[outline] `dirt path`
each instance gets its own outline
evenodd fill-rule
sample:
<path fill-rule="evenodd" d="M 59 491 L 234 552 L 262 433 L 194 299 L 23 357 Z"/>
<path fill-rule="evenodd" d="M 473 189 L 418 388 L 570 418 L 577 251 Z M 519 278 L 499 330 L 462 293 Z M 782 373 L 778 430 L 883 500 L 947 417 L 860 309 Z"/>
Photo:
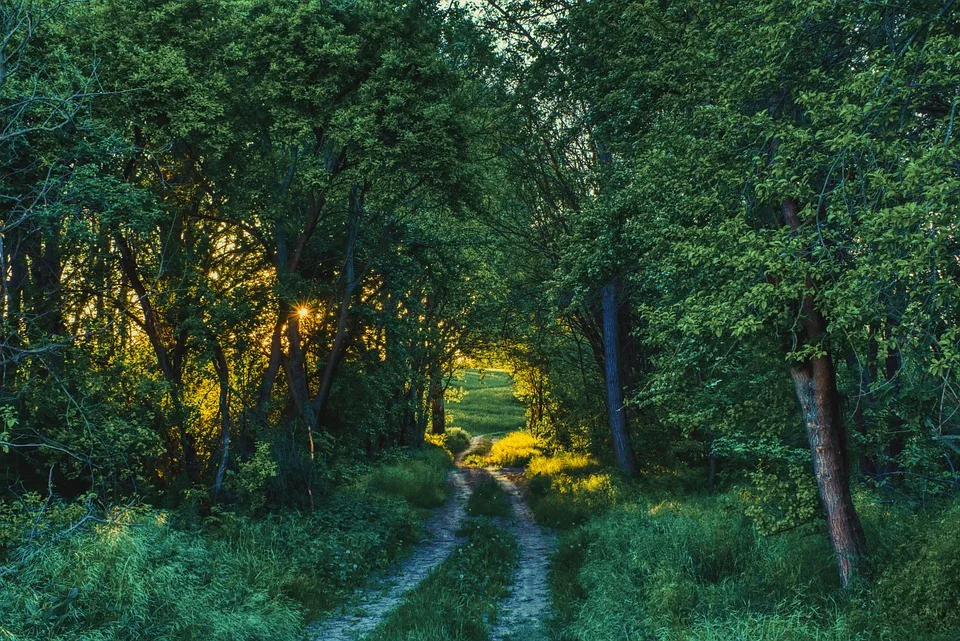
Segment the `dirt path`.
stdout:
<path fill-rule="evenodd" d="M 452 491 L 451 497 L 444 506 L 437 509 L 424 525 L 426 538 L 414 548 L 413 554 L 402 563 L 395 573 L 382 584 L 365 589 L 358 601 L 351 604 L 344 613 L 308 626 L 307 637 L 315 641 L 353 641 L 361 638 L 375 629 L 391 611 L 400 605 L 405 594 L 416 587 L 427 577 L 431 570 L 447 558 L 461 541 L 456 536 L 465 516 L 465 505 L 471 491 L 471 482 L 477 471 L 466 468 L 458 468 L 450 472 Z"/>
<path fill-rule="evenodd" d="M 534 518 L 521 489 L 513 479 L 520 470 L 488 469 L 489 473 L 500 483 L 509 494 L 512 506 L 513 518 L 509 525 L 520 546 L 520 559 L 511 594 L 501 603 L 497 624 L 491 632 L 492 641 L 538 641 L 545 638 L 545 624 L 550 614 L 550 594 L 547 580 L 550 556 L 555 546 L 555 536 L 535 523 Z"/>
<path fill-rule="evenodd" d="M 464 458 L 480 440 L 478 436 L 472 440 L 470 448 L 456 457 L 458 467 L 449 473 L 453 496 L 445 505 L 437 509 L 424 525 L 426 537 L 390 578 L 382 584 L 367 588 L 343 613 L 309 626 L 308 637 L 314 641 L 357 641 L 373 631 L 389 613 L 401 604 L 405 595 L 420 584 L 434 568 L 446 559 L 461 541 L 456 535 L 466 516 L 465 507 L 473 486 L 489 474 L 502 485 L 510 497 L 513 518 L 504 522 L 516 538 L 520 548 L 520 558 L 511 593 L 500 605 L 500 615 L 491 635 L 492 641 L 538 641 L 544 637 L 544 623 L 549 618 L 550 596 L 547 581 L 549 558 L 555 546 L 555 537 L 536 524 L 522 491 L 513 478 L 521 470 L 489 469 L 485 470 L 460 466 Z"/>

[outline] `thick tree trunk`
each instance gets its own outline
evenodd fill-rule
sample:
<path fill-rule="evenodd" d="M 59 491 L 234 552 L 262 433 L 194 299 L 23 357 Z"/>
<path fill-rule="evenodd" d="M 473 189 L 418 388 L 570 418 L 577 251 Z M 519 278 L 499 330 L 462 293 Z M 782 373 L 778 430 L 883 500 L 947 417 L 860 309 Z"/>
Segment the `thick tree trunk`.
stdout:
<path fill-rule="evenodd" d="M 842 585 L 848 588 L 864 563 L 867 547 L 864 533 L 852 500 L 845 428 L 843 423 L 840 397 L 836 384 L 836 370 L 828 346 L 824 344 L 827 334 L 827 322 L 815 305 L 812 294 L 807 294 L 801 302 L 801 317 L 806 340 L 809 344 L 818 345 L 822 355 L 804 360 L 793 365 L 790 369 L 806 427 L 820 498 L 826 513 L 828 530 L 837 560 Z M 783 212 L 785 222 L 795 231 L 799 229 L 798 205 L 792 198 L 784 201 Z M 813 283 L 807 279 L 807 290 L 813 290 Z"/>
<path fill-rule="evenodd" d="M 616 283 L 613 279 L 603 287 L 602 294 L 603 337 L 604 355 L 604 370 L 606 382 L 608 412 L 614 453 L 617 464 L 623 473 L 633 477 L 637 473 L 627 427 L 620 373 L 619 342 Z"/>

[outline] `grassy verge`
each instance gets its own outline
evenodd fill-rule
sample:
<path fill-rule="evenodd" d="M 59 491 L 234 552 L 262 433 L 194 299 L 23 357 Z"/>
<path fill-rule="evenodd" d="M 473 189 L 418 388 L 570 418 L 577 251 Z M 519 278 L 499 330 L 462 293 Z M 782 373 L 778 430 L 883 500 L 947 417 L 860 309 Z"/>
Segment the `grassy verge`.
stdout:
<path fill-rule="evenodd" d="M 467 542 L 459 548 L 407 597 L 402 605 L 369 637 L 369 641 L 486 641 L 489 637 L 489 624 L 495 617 L 497 604 L 507 593 L 517 559 L 517 543 L 510 534 L 486 519 L 478 519 L 469 523 L 462 532 L 467 538 Z"/>
<path fill-rule="evenodd" d="M 506 372 L 487 369 L 481 378 L 479 370 L 467 370 L 452 383 L 462 392 L 462 397 L 458 399 L 452 393 L 449 406 L 452 423 L 475 435 L 498 434 L 520 429 L 525 425 L 524 409 L 514 396 L 512 380 Z"/>
<path fill-rule="evenodd" d="M 411 456 L 405 457 L 393 463 L 380 466 L 370 475 L 369 482 L 374 490 L 382 494 L 396 496 L 404 499 L 412 505 L 423 508 L 433 508 L 443 504 L 447 497 L 448 487 L 446 480 L 446 471 L 452 464 L 448 453 L 437 447 L 427 447 Z"/>
<path fill-rule="evenodd" d="M 624 488 L 616 475 L 605 469 L 595 460 L 585 455 L 563 454 L 553 457 L 534 457 L 525 472 L 528 485 L 530 506 L 539 524 L 561 529 L 569 528 L 587 522 L 590 518 L 603 513 L 615 504 L 623 496 Z"/>
<path fill-rule="evenodd" d="M 375 469 L 356 485 L 320 498 L 314 514 L 286 513 L 255 519 L 221 511 L 201 520 L 142 506 L 115 513 L 103 523 L 91 521 L 66 536 L 42 536 L 9 548 L 0 566 L 0 638 L 59 640 L 122 640 L 133 639 L 227 641 L 268 639 L 281 641 L 301 639 L 305 622 L 338 604 L 373 572 L 388 567 L 419 535 L 422 507 L 442 501 L 449 458 L 444 452 L 398 457 Z"/>
<path fill-rule="evenodd" d="M 841 590 L 827 537 L 818 522 L 770 537 L 760 534 L 745 513 L 737 491 L 716 495 L 677 494 L 670 496 L 614 481 L 608 490 L 606 481 L 590 481 L 607 474 L 593 462 L 579 457 L 535 459 L 528 470 L 538 520 L 558 520 L 565 528 L 550 574 L 556 614 L 552 638 L 561 641 L 658 639 L 664 641 L 871 641 L 876 640 L 955 641 L 960 617 L 954 605 L 960 597 L 958 574 L 960 506 L 932 518 L 860 497 L 860 511 L 870 538 L 875 582 Z"/>
<path fill-rule="evenodd" d="M 467 504 L 467 511 L 472 516 L 505 517 L 509 515 L 511 507 L 509 498 L 506 492 L 494 478 L 488 478 L 475 486 Z"/>

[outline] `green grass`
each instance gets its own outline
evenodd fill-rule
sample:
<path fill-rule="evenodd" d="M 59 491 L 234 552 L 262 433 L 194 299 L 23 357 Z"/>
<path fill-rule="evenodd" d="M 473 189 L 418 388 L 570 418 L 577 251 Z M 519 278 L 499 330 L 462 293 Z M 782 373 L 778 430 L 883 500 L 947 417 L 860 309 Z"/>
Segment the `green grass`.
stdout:
<path fill-rule="evenodd" d="M 453 386 L 462 390 L 464 394 L 460 400 L 456 400 L 456 393 L 451 394 L 448 406 L 452 424 L 462 428 L 474 436 L 482 435 L 503 434 L 520 429 L 525 425 L 524 409 L 514 396 L 512 379 L 506 372 L 498 370 L 486 370 L 482 379 L 479 370 L 470 369 L 454 380 Z"/>
<path fill-rule="evenodd" d="M 384 465 L 375 470 L 370 477 L 370 485 L 380 493 L 401 497 L 416 507 L 433 508 L 442 505 L 447 498 L 448 490 L 446 479 L 446 472 L 452 465 L 449 455 L 443 449 L 428 444 L 421 450 L 393 464 Z"/>
<path fill-rule="evenodd" d="M 534 459 L 531 485 L 568 477 L 566 489 L 548 485 L 537 490 L 546 498 L 574 504 L 566 509 L 577 518 L 568 522 L 550 570 L 555 614 L 550 637 L 555 641 L 631 640 L 688 641 L 956 641 L 960 615 L 955 606 L 960 595 L 960 539 L 955 535 L 960 523 L 960 506 L 933 518 L 862 497 L 860 511 L 870 538 L 875 581 L 841 590 L 829 542 L 821 524 L 816 523 L 773 536 L 763 536 L 745 514 L 737 491 L 717 495 L 667 494 L 620 482 L 615 496 L 585 486 L 579 482 L 603 472 L 584 457 L 563 459 Z M 550 502 L 547 510 L 534 504 L 539 516 L 564 514 Z"/>
<path fill-rule="evenodd" d="M 517 543 L 509 533 L 486 519 L 478 519 L 469 523 L 461 533 L 467 537 L 467 542 L 459 548 L 422 583 L 406 597 L 403 603 L 368 637 L 368 641 L 487 641 L 489 637 L 488 623 L 495 619 L 497 603 L 506 596 L 518 556 Z"/>
<path fill-rule="evenodd" d="M 474 487 L 467 504 L 467 510 L 470 515 L 475 516 L 506 517 L 510 512 L 511 507 L 509 498 L 506 492 L 495 479 L 488 477 Z"/>
<path fill-rule="evenodd" d="M 582 524 L 606 511 L 616 504 L 623 494 L 622 482 L 617 474 L 605 469 L 593 457 L 577 454 L 562 454 L 555 456 L 536 456 L 530 462 L 525 472 L 529 494 L 529 503 L 537 523 L 560 529 L 570 528 Z"/>
<path fill-rule="evenodd" d="M 117 515 L 108 523 L 90 523 L 67 536 L 54 536 L 70 527 L 61 523 L 27 543 L 22 532 L 20 545 L 9 545 L 12 533 L 2 528 L 8 548 L 0 560 L 0 639 L 37 640 L 123 641 L 136 639 L 202 641 L 302 640 L 305 622 L 337 606 L 375 572 L 387 569 L 420 536 L 421 506 L 437 504 L 445 492 L 444 479 L 451 460 L 445 452 L 434 448 L 412 455 L 394 455 L 387 463 L 369 469 L 351 486 L 318 498 L 313 514 L 287 512 L 256 519 L 219 510 L 204 518 L 140 506 Z M 21 521 L 29 533 L 36 517 L 16 521 L 8 508 L 0 516 L 11 527 Z"/>

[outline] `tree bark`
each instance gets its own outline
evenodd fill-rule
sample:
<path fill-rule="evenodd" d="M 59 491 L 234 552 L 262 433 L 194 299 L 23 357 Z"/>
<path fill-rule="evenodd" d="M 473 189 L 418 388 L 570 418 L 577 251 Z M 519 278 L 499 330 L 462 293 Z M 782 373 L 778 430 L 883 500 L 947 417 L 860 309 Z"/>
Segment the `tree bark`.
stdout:
<path fill-rule="evenodd" d="M 602 289 L 603 342 L 604 350 L 604 369 L 606 382 L 608 411 L 614 454 L 618 467 L 627 476 L 636 476 L 637 472 L 627 427 L 620 373 L 619 340 L 617 306 L 617 288 L 615 279 L 611 279 Z"/>
<path fill-rule="evenodd" d="M 851 585 L 864 563 L 867 547 L 864 533 L 852 500 L 845 428 L 843 423 L 840 397 L 836 384 L 835 366 L 829 352 L 829 346 L 824 344 L 827 334 L 827 321 L 816 307 L 812 293 L 807 293 L 801 303 L 801 314 L 806 343 L 819 346 L 818 356 L 807 358 L 793 365 L 790 370 L 806 427 L 820 499 L 826 512 L 828 531 L 836 555 L 841 582 L 845 588 Z M 784 201 L 783 213 L 786 223 L 795 231 L 799 230 L 798 205 L 794 199 Z M 813 282 L 808 278 L 806 284 L 808 292 L 813 290 Z"/>

